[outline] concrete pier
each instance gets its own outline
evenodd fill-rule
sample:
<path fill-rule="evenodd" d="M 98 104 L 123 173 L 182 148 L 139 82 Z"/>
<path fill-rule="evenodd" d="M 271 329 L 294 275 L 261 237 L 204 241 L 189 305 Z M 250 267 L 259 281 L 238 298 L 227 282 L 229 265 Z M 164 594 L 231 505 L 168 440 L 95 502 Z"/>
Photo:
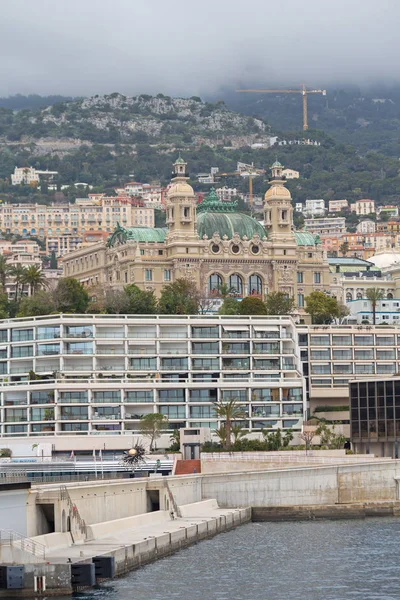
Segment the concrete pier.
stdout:
<path fill-rule="evenodd" d="M 74 590 L 71 581 L 71 564 L 90 563 L 95 556 L 114 556 L 116 577 L 203 540 L 251 521 L 251 508 L 231 509 L 220 509 L 214 499 L 178 507 L 180 516 L 175 518 L 168 511 L 160 511 L 94 524 L 87 528 L 86 539 L 74 543 L 70 532 L 46 534 L 32 538 L 33 541 L 46 547 L 45 561 L 25 562 L 25 589 L 12 592 L 8 590 L 0 590 L 0 597 L 25 596 L 34 596 L 34 577 L 42 576 L 46 578 L 46 596 L 71 594 Z M 8 563 L 23 564 L 26 557 L 18 547 L 13 547 Z"/>

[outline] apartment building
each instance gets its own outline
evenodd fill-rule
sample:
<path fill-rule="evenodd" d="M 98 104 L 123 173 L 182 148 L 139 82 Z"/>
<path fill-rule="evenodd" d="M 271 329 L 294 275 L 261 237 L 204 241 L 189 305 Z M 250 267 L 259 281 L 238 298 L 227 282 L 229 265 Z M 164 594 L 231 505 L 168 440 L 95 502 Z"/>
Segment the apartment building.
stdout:
<path fill-rule="evenodd" d="M 284 176 L 287 180 L 294 179 L 298 179 L 300 176 L 299 171 L 293 170 L 295 169 L 285 168 L 282 172 L 283 178 Z"/>
<path fill-rule="evenodd" d="M 365 219 L 361 221 L 360 222 L 356 228 L 356 232 L 364 235 L 367 234 L 374 234 L 376 231 L 377 226 L 375 222 L 373 220 L 369 219 Z"/>
<path fill-rule="evenodd" d="M 400 324 L 400 299 L 393 297 L 393 293 L 388 292 L 386 298 L 385 298 L 376 302 L 375 319 L 376 324 L 396 324 Z M 348 303 L 347 305 L 350 310 L 350 315 L 356 319 L 358 323 L 372 323 L 374 317 L 371 302 L 364 297 L 360 297 Z M 381 289 L 377 284 L 378 289 Z"/>
<path fill-rule="evenodd" d="M 309 218 L 305 219 L 304 223 L 306 230 L 312 233 L 322 235 L 340 235 L 346 232 L 346 228 L 345 217 L 324 217 L 322 218 Z"/>
<path fill-rule="evenodd" d="M 152 184 L 135 182 L 131 182 L 124 185 L 123 194 L 135 197 L 139 197 L 143 200 L 145 205 L 149 208 L 161 208 L 163 201 L 163 189 L 160 184 Z M 214 182 L 213 176 L 211 174 L 212 180 L 210 183 Z"/>
<path fill-rule="evenodd" d="M 0 230 L 6 233 L 18 234 L 24 237 L 34 236 L 47 240 L 47 250 L 50 254 L 53 250 L 60 256 L 77 249 L 82 240 L 82 235 L 89 231 L 102 231 L 111 232 L 120 224 L 127 227 L 154 227 L 154 209 L 141 206 L 135 206 L 131 199 L 127 196 L 108 197 L 102 194 L 90 194 L 88 198 L 77 199 L 74 205 L 69 203 L 45 205 L 33 204 L 0 204 Z"/>
<path fill-rule="evenodd" d="M 243 194 L 240 193 L 237 188 L 231 188 L 227 186 L 223 186 L 223 187 L 214 189 L 216 194 L 220 200 L 221 201 L 232 201 L 234 197 L 239 196 L 243 197 Z"/>
<path fill-rule="evenodd" d="M 375 213 L 375 201 L 370 199 L 362 199 L 355 201 L 356 202 L 351 205 L 351 210 L 360 216 Z"/>
<path fill-rule="evenodd" d="M 377 209 L 377 213 L 380 217 L 382 215 L 386 215 L 390 218 L 391 217 L 398 217 L 399 215 L 399 210 L 397 206 L 389 205 L 384 205 L 386 206 L 382 206 Z"/>
<path fill-rule="evenodd" d="M 323 217 L 326 211 L 325 202 L 323 199 L 306 199 L 305 206 L 302 211 L 304 216 L 313 217 Z"/>
<path fill-rule="evenodd" d="M 298 337 L 304 374 L 307 380 L 309 407 L 309 415 L 323 413 L 325 408 L 332 421 L 342 420 L 347 426 L 349 423 L 349 380 L 390 376 L 400 371 L 400 328 L 392 326 L 366 325 L 353 326 L 349 325 L 298 326 Z M 337 408 L 344 407 L 339 417 Z"/>
<path fill-rule="evenodd" d="M 330 213 L 335 212 L 340 212 L 349 208 L 348 200 L 344 199 L 342 200 L 330 200 L 329 203 L 329 211 Z"/>
<path fill-rule="evenodd" d="M 213 402 L 238 398 L 247 414 L 242 423 L 251 432 L 259 432 L 264 428 L 300 431 L 305 407 L 305 388 L 302 374 L 294 321 L 289 317 L 251 317 L 72 315 L 51 315 L 43 317 L 0 321 L 1 436 L 64 436 L 108 434 L 107 449 L 112 448 L 112 436 L 139 433 L 140 417 L 157 411 L 169 417 L 170 429 L 184 427 L 217 427 L 221 424 L 215 416 Z"/>

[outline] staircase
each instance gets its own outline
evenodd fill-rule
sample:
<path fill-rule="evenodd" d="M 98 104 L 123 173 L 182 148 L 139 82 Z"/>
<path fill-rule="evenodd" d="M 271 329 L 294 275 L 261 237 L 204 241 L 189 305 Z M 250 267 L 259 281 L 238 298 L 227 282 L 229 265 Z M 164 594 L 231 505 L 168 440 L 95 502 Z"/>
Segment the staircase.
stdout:
<path fill-rule="evenodd" d="M 71 525 L 71 534 L 74 539 L 74 532 L 79 531 L 85 540 L 87 533 L 87 527 L 84 519 L 80 515 L 77 506 L 73 502 L 69 494 L 68 490 L 66 486 L 62 485 L 59 492 L 59 499 L 66 502 L 68 509 Z M 73 530 L 73 524 L 75 524 L 74 531 Z"/>
<path fill-rule="evenodd" d="M 33 558 L 37 559 L 37 562 L 45 561 L 46 557 L 46 546 L 30 538 L 26 537 L 15 531 L 0 529 L 0 545 L 1 549 L 8 547 L 12 550 L 15 549 L 23 553 L 28 558 L 27 562 L 35 562 L 31 559 Z"/>
<path fill-rule="evenodd" d="M 171 505 L 173 508 L 173 512 L 176 517 L 181 517 L 180 509 L 179 508 L 171 491 L 168 482 L 166 478 L 163 478 L 164 483 L 164 487 L 167 489 L 168 495 Z"/>
<path fill-rule="evenodd" d="M 201 472 L 201 460 L 197 460 L 193 459 L 194 460 L 178 460 L 176 463 L 174 475 L 185 475 L 197 473 L 197 474 Z"/>

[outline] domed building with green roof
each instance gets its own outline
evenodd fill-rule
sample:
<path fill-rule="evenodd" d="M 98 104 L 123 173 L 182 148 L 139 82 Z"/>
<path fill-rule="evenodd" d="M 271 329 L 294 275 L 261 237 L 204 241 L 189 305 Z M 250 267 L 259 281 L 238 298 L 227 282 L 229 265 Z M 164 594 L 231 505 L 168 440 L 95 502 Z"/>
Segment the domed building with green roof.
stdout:
<path fill-rule="evenodd" d="M 213 188 L 199 205 L 193 189 L 188 182 L 187 163 L 179 156 L 174 165 L 173 177 L 166 195 L 166 228 L 128 227 L 118 226 L 105 243 L 101 242 L 78 249 L 64 258 L 64 274 L 77 278 L 89 287 L 104 286 L 119 287 L 133 283 L 158 295 L 165 284 L 184 277 L 190 279 L 202 292 L 204 296 L 218 296 L 224 283 L 235 297 L 242 298 L 247 295 L 265 296 L 269 292 L 279 290 L 295 298 L 300 309 L 304 306 L 304 299 L 312 290 L 329 290 L 329 269 L 327 259 L 319 238 L 306 231 L 296 232 L 293 227 L 293 211 L 290 192 L 285 186 L 285 179 L 282 174 L 283 167 L 277 160 L 271 167 L 272 175 L 264 203 L 264 218 L 262 222 L 246 214 L 238 212 L 236 203 L 220 201 Z"/>

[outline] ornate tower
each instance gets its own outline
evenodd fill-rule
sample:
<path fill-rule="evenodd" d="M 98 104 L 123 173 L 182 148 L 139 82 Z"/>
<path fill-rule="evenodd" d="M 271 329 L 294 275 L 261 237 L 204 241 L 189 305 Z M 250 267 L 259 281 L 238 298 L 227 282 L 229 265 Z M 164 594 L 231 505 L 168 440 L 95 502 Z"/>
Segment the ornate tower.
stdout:
<path fill-rule="evenodd" d="M 196 226 L 196 201 L 193 189 L 187 182 L 189 178 L 186 168 L 187 164 L 180 156 L 173 165 L 174 169 L 170 188 L 167 193 L 166 202 L 166 221 L 168 228 L 168 236 L 169 240 L 180 238 L 183 240 L 192 240 L 197 239 Z"/>
<path fill-rule="evenodd" d="M 269 181 L 271 187 L 266 191 L 264 206 L 264 226 L 268 233 L 268 239 L 271 244 L 271 249 L 273 273 L 273 290 L 282 291 L 290 296 L 295 296 L 296 290 L 296 279 L 295 274 L 297 270 L 297 248 L 295 236 L 293 230 L 293 211 L 291 203 L 291 194 L 285 186 L 285 179 L 282 174 L 283 168 L 279 161 L 275 161 L 271 168 L 272 175 Z"/>
<path fill-rule="evenodd" d="M 271 168 L 272 175 L 269 181 L 271 188 L 265 193 L 264 212 L 265 228 L 267 229 L 269 240 L 272 242 L 285 239 L 287 242 L 294 241 L 293 228 L 293 210 L 291 202 L 291 194 L 284 185 L 285 179 L 282 174 L 283 170 L 283 166 L 280 162 L 275 161 Z"/>

